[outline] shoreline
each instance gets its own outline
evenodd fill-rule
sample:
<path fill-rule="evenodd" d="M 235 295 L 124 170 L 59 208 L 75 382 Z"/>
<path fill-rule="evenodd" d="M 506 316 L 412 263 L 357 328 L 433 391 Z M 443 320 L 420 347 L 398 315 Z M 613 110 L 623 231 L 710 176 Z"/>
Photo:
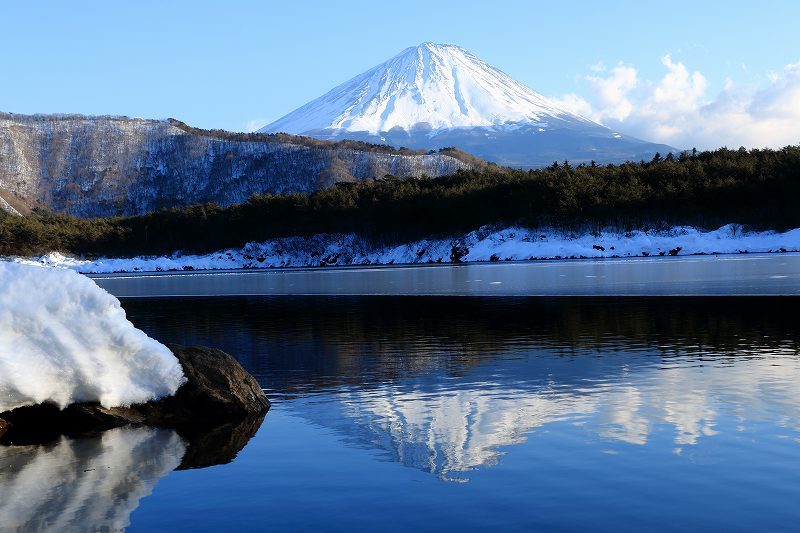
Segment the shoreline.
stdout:
<path fill-rule="evenodd" d="M 671 256 L 623 256 L 564 258 L 539 258 L 518 260 L 484 261 L 424 263 L 368 264 L 359 264 L 291 266 L 276 266 L 233 268 L 187 269 L 123 271 L 105 272 L 79 272 L 92 279 L 155 277 L 222 275 L 226 274 L 241 275 L 257 275 L 267 273 L 309 273 L 353 271 L 396 270 L 402 269 L 455 268 L 477 266 L 500 265 L 568 265 L 578 263 L 610 264 L 636 262 L 682 261 L 720 259 L 730 260 L 743 259 L 765 259 L 777 256 L 800 256 L 800 251 L 790 251 L 782 252 L 705 253 Z"/>
<path fill-rule="evenodd" d="M 800 228 L 779 233 L 774 231 L 750 232 L 735 224 L 729 224 L 714 230 L 702 230 L 691 227 L 677 226 L 668 230 L 656 231 L 600 232 L 579 234 L 548 229 L 534 229 L 515 227 L 500 229 L 486 227 L 455 237 L 422 239 L 398 245 L 382 245 L 355 234 L 320 234 L 309 236 L 279 238 L 261 242 L 251 242 L 238 249 L 227 249 L 201 255 L 176 252 L 170 255 L 85 259 L 67 256 L 57 252 L 38 257 L 13 257 L 11 261 L 47 267 L 65 268 L 86 274 L 237 270 L 266 270 L 296 268 L 328 268 L 415 265 L 439 265 L 621 259 L 718 256 L 800 252 Z"/>
<path fill-rule="evenodd" d="M 743 254 L 739 255 L 503 262 L 429 265 L 396 265 L 263 269 L 91 274 L 90 279 L 119 298 L 254 296 L 452 296 L 544 297 L 667 296 L 800 296 L 800 253 L 780 254 Z"/>

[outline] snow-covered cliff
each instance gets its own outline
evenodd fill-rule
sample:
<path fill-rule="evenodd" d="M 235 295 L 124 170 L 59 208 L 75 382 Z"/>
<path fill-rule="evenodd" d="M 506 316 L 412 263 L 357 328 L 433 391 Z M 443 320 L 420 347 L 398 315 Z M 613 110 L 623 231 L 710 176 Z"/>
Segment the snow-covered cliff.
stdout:
<path fill-rule="evenodd" d="M 173 120 L 150 120 L 121 117 L 90 117 L 75 115 L 21 115 L 0 113 L 0 187 L 23 199 L 30 206 L 41 206 L 83 217 L 144 213 L 161 208 L 213 201 L 224 206 L 243 202 L 256 193 L 309 192 L 339 181 L 365 180 L 390 174 L 400 177 L 445 175 L 468 165 L 444 154 L 416 155 L 385 150 L 371 150 L 317 141 L 310 142 L 278 136 L 239 135 L 195 130 Z"/>

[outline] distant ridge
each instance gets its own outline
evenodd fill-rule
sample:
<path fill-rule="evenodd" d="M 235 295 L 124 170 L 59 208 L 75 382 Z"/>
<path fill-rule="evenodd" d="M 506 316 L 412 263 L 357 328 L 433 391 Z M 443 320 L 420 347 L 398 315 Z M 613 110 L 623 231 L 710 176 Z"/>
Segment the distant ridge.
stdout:
<path fill-rule="evenodd" d="M 28 115 L 0 113 L 0 212 L 25 213 L 37 208 L 84 217 L 142 214 L 163 209 L 211 202 L 226 206 L 247 201 L 254 194 L 308 193 L 343 181 L 352 182 L 381 178 L 388 174 L 402 178 L 428 176 L 437 177 L 471 167 L 467 156 L 451 151 L 433 154 L 396 150 L 349 141 L 332 143 L 306 137 L 283 135 L 244 134 L 193 128 L 175 119 L 153 120 L 114 116 L 52 115 Z"/>

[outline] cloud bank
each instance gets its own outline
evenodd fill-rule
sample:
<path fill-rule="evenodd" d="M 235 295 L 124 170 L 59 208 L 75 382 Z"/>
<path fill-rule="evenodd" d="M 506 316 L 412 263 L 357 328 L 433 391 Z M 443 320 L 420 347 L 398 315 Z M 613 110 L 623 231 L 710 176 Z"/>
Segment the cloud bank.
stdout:
<path fill-rule="evenodd" d="M 597 64 L 580 80 L 586 88 L 586 96 L 570 93 L 556 100 L 569 110 L 630 135 L 683 148 L 711 149 L 722 146 L 737 148 L 779 147 L 800 143 L 800 62 L 786 65 L 780 71 L 770 73 L 761 87 L 741 85 L 727 79 L 722 90 L 715 95 L 709 94 L 709 82 L 701 72 L 695 71 L 665 55 L 660 60 L 666 72 L 659 80 L 644 80 L 635 66 L 621 63 L 610 68 Z"/>

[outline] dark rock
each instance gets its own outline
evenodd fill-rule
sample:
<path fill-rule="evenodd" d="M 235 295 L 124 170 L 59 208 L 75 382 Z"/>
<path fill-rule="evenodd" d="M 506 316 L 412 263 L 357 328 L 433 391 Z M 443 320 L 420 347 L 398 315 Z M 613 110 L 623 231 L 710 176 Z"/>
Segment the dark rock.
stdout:
<path fill-rule="evenodd" d="M 218 420 L 263 413 L 269 409 L 270 404 L 257 381 L 231 356 L 220 350 L 203 347 L 191 347 L 171 344 L 167 345 L 182 365 L 188 381 L 173 396 L 154 403 L 148 404 L 147 421 L 151 423 L 172 420 L 190 420 L 196 418 L 200 413 L 205 419 Z"/>
<path fill-rule="evenodd" d="M 196 469 L 231 463 L 246 446 L 259 429 L 265 417 L 265 412 L 257 415 L 248 416 L 241 420 L 222 423 L 215 426 L 187 427 L 183 429 L 160 429 L 177 433 L 186 444 L 186 449 L 177 470 Z M 57 441 L 62 438 L 69 439 L 69 448 L 79 456 L 83 453 L 91 454 L 93 450 L 103 449 L 98 443 L 104 433 L 96 430 L 87 433 L 75 434 L 62 436 L 51 431 L 49 435 L 24 434 L 17 432 L 18 436 L 14 439 L 0 439 L 0 446 L 40 446 L 43 451 L 50 450 L 52 446 L 58 446 Z M 76 456 L 75 460 L 80 463 L 80 458 Z M 114 431 L 120 428 L 112 428 L 108 431 Z M 10 427 L 6 421 L 0 421 Z M 0 449 L 0 458 L 3 453 Z"/>
<path fill-rule="evenodd" d="M 451 249 L 450 262 L 453 263 L 461 263 L 463 259 L 469 252 L 469 250 L 465 244 L 461 242 L 457 242 L 452 245 Z"/>
<path fill-rule="evenodd" d="M 119 408 L 107 409 L 95 403 L 73 404 L 62 410 L 53 404 L 43 404 L 18 408 L 1 415 L 11 425 L 0 437 L 0 444 L 29 445 L 51 442 L 63 435 L 74 437 L 82 436 L 126 425 L 144 423 L 144 417 L 133 408 Z"/>
<path fill-rule="evenodd" d="M 196 469 L 231 463 L 257 432 L 265 417 L 265 413 L 249 416 L 235 422 L 231 422 L 208 428 L 185 427 L 178 432 L 188 443 L 188 447 L 177 470 Z"/>
<path fill-rule="evenodd" d="M 62 410 L 51 404 L 28 406 L 0 414 L 0 419 L 6 423 L 0 426 L 0 443 L 27 444 L 50 442 L 61 435 L 79 436 L 127 425 L 139 425 L 143 424 L 175 428 L 182 436 L 191 434 L 202 435 L 228 425 L 236 426 L 244 420 L 262 419 L 270 404 L 254 377 L 247 373 L 233 357 L 219 350 L 203 347 L 188 347 L 177 345 L 168 345 L 182 365 L 187 381 L 174 396 L 157 401 L 128 407 L 105 408 L 97 403 L 73 404 Z"/>

